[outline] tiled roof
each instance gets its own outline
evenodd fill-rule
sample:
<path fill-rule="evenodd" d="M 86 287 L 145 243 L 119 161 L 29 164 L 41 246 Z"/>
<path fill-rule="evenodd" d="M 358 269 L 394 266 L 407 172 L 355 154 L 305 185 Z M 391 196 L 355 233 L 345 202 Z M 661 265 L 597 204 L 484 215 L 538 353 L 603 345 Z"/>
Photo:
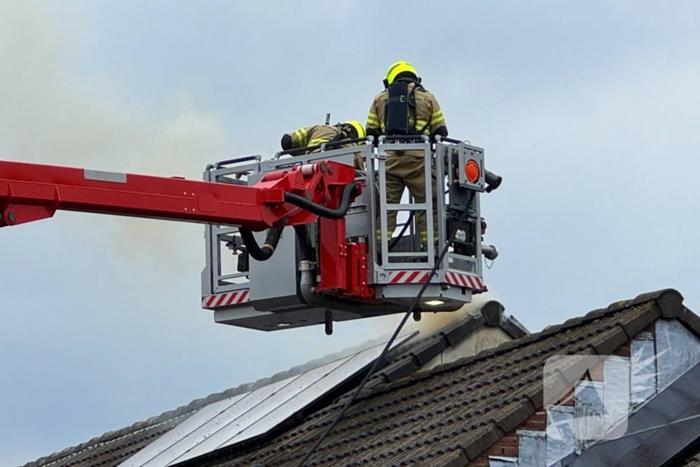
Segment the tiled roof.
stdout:
<path fill-rule="evenodd" d="M 677 319 L 700 335 L 700 318 L 682 306 L 682 296 L 674 290 L 663 291 L 641 295 L 632 300 L 613 303 L 608 308 L 593 311 L 585 315 L 468 358 L 390 383 L 377 385 L 362 394 L 308 462 L 306 466 L 361 466 L 419 465 L 461 467 L 475 459 L 504 435 L 522 423 L 543 405 L 542 373 L 545 363 L 551 356 L 573 354 L 608 355 L 624 344 L 639 331 L 660 317 Z M 331 406 L 309 417 L 297 427 L 263 444 L 250 447 L 246 450 L 220 451 L 196 461 L 196 465 L 211 467 L 250 466 L 295 466 L 325 429 L 330 425 L 348 396 L 344 396 Z"/>
<path fill-rule="evenodd" d="M 298 374 L 382 341 L 375 340 L 308 363 L 259 381 L 241 386 L 194 401 L 187 405 L 117 431 L 110 432 L 86 442 L 27 464 L 23 467 L 115 467 L 123 462 L 175 427 L 204 406 L 262 387 Z M 486 303 L 480 311 L 446 327 L 431 335 L 410 341 L 399 348 L 390 361 L 374 378 L 372 385 L 395 380 L 412 373 L 447 349 L 456 346 L 478 329 L 485 327 L 498 327 L 512 338 L 522 337 L 528 333 L 516 319 L 503 315 L 504 308 L 499 302 L 492 301 Z"/>

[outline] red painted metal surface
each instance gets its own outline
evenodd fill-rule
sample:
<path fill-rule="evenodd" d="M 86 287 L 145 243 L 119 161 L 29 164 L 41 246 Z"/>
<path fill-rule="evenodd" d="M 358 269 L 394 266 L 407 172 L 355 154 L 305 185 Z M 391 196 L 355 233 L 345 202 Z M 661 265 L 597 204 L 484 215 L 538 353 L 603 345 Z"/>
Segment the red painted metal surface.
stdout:
<path fill-rule="evenodd" d="M 347 253 L 345 224 L 344 219 L 336 220 L 321 218 L 319 221 L 320 252 L 320 269 L 321 281 L 317 288 L 317 292 L 339 294 L 346 290 L 347 284 Z"/>
<path fill-rule="evenodd" d="M 367 254 L 366 243 L 343 243 L 336 249 L 321 250 L 321 282 L 317 288 L 317 292 L 329 293 L 347 298 L 371 299 L 375 297 L 374 289 L 368 285 Z M 339 241 L 340 236 L 338 231 L 327 230 L 327 236 L 326 240 L 330 246 L 332 241 Z M 325 237 L 321 233 L 321 241 L 322 245 Z M 325 219 L 321 219 L 322 224 Z"/>
<path fill-rule="evenodd" d="M 319 220 L 319 271 L 321 279 L 316 291 L 320 293 L 330 293 L 336 295 L 362 297 L 359 285 L 358 271 L 353 268 L 360 265 L 357 258 L 360 254 L 358 249 L 353 251 L 353 246 L 357 247 L 356 243 L 347 243 L 345 219 L 334 220 L 323 218 Z M 331 195 L 328 207 L 337 208 L 339 204 L 343 187 L 338 185 L 329 188 Z M 365 286 L 364 294 L 367 294 L 367 272 L 366 263 L 362 275 Z M 332 173 L 334 169 L 332 167 L 327 169 Z"/>
<path fill-rule="evenodd" d="M 361 276 L 359 269 L 359 259 L 360 255 L 359 250 L 359 245 L 356 243 L 347 243 L 346 248 L 347 253 L 346 270 L 346 278 L 347 286 L 345 291 L 345 295 L 354 296 L 361 296 L 360 286 Z"/>
<path fill-rule="evenodd" d="M 347 263 L 347 287 L 344 296 L 350 296 L 364 298 L 374 298 L 374 288 L 368 287 L 367 254 L 366 243 L 347 243 L 347 250 L 348 254 Z"/>
<path fill-rule="evenodd" d="M 272 226 L 304 224 L 315 221 L 317 216 L 284 201 L 285 191 L 303 196 L 318 204 L 337 207 L 343 187 L 354 180 L 354 168 L 334 162 L 323 162 L 308 166 L 295 166 L 289 171 L 269 173 L 252 187 L 173 178 L 88 171 L 82 169 L 36 164 L 0 161 L 0 227 L 20 224 L 52 217 L 57 210 L 63 210 L 214 224 L 243 226 L 252 230 L 263 230 Z"/>

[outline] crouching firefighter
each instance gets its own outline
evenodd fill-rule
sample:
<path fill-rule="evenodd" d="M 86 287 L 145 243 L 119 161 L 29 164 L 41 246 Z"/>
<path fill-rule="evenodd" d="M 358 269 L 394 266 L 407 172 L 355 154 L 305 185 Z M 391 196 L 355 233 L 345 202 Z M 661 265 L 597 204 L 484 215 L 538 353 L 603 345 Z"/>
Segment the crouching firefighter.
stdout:
<path fill-rule="evenodd" d="M 355 121 L 350 121 L 333 125 L 324 124 L 301 128 L 291 133 L 283 134 L 281 141 L 281 147 L 285 151 L 301 148 L 308 148 L 308 150 L 301 151 L 293 154 L 298 155 L 316 153 L 321 151 L 320 145 L 329 143 L 340 142 L 344 140 L 362 139 L 366 137 L 365 130 L 361 123 Z M 354 165 L 355 169 L 365 171 L 364 163 L 359 153 L 354 154 Z M 340 144 L 333 148 L 354 146 L 358 143 L 348 143 L 346 144 Z"/>
<path fill-rule="evenodd" d="M 420 136 L 427 135 L 433 142 L 436 135 L 446 137 L 448 133 L 443 114 L 434 95 L 423 87 L 416 70 L 410 63 L 400 61 L 395 63 L 388 69 L 384 82 L 385 89 L 375 97 L 368 114 L 366 129 L 367 134 L 377 138 L 381 135 L 394 136 L 406 136 L 415 135 L 417 139 L 401 142 L 420 142 Z M 423 151 L 387 151 L 386 167 L 386 200 L 388 204 L 399 204 L 405 187 L 417 203 L 424 203 L 426 198 L 425 160 Z M 420 233 L 421 249 L 426 251 L 428 240 L 426 214 L 422 211 L 417 214 L 417 228 Z M 433 205 L 433 241 L 437 240 L 436 173 L 433 166 L 432 171 Z M 389 211 L 387 236 L 391 236 L 396 226 L 397 211 Z M 377 231 L 377 238 L 381 237 L 381 230 Z"/>

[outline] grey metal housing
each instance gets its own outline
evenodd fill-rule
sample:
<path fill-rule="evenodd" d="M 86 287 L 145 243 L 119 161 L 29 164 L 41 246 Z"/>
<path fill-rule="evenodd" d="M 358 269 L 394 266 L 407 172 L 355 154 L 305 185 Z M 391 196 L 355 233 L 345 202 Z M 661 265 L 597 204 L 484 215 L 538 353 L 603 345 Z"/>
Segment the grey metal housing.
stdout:
<path fill-rule="evenodd" d="M 319 324 L 325 322 L 358 319 L 406 311 L 432 268 L 448 237 L 448 213 L 468 209 L 467 218 L 458 236 L 468 244 L 467 250 L 451 246 L 424 293 L 420 305 L 422 311 L 453 311 L 470 302 L 473 294 L 483 292 L 480 195 L 485 189 L 483 149 L 453 140 L 442 140 L 432 143 L 426 138 L 418 141 L 387 140 L 382 136 L 375 147 L 371 139 L 357 146 L 327 150 L 323 146 L 319 152 L 295 157 L 278 155 L 268 160 L 252 156 L 208 166 L 203 176 L 206 181 L 252 185 L 266 173 L 289 169 L 294 165 L 330 160 L 352 165 L 354 154 L 359 153 L 366 162 L 366 172 L 357 171 L 356 180 L 362 184 L 362 194 L 355 199 L 346 217 L 346 237 L 356 242 L 367 243 L 368 285 L 375 288 L 374 300 L 364 301 L 317 294 L 314 289 L 319 280 L 316 262 L 300 262 L 300 254 L 294 229 L 286 226 L 272 257 L 266 261 L 250 260 L 248 270 L 237 271 L 237 260 L 241 257 L 236 244 L 237 226 L 209 226 L 205 227 L 206 265 L 202 273 L 202 306 L 213 311 L 216 322 L 268 331 Z M 397 151 L 421 151 L 425 159 L 426 203 L 416 203 L 409 197 L 407 202 L 388 204 L 386 198 L 386 162 L 388 155 Z M 392 233 L 387 231 L 387 215 L 391 210 L 399 212 L 398 234 L 410 212 L 425 212 L 428 226 L 433 225 L 432 193 L 437 193 L 437 238 L 433 238 L 429 227 L 429 241 L 421 247 L 415 225 L 415 215 L 406 229 L 406 234 L 390 252 Z M 469 159 L 475 160 L 481 168 L 479 180 L 471 184 L 465 177 L 465 165 Z M 312 245 L 316 247 L 317 223 L 307 226 Z M 432 168 L 437 172 L 437 186 L 433 187 Z M 262 232 L 255 235 L 260 243 L 265 236 Z M 228 251 L 226 245 L 233 246 L 235 255 Z"/>

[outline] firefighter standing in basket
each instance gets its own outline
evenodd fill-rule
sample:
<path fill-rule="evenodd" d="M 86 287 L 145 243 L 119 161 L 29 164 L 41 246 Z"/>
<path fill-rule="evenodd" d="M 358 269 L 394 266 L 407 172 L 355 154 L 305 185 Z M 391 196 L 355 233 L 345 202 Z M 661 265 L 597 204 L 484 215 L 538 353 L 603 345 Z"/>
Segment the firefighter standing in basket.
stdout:
<path fill-rule="evenodd" d="M 384 84 L 386 89 L 377 95 L 372 104 L 367 118 L 366 133 L 377 138 L 381 135 L 396 136 L 403 135 L 429 136 L 432 142 L 437 134 L 446 137 L 448 133 L 443 114 L 434 95 L 424 88 L 415 68 L 411 64 L 400 60 L 388 69 Z M 388 151 L 386 162 L 386 203 L 391 204 L 399 204 L 405 187 L 408 188 L 416 203 L 424 203 L 426 198 L 425 187 L 425 160 L 423 151 Z M 420 233 L 421 245 L 423 250 L 427 249 L 428 238 L 425 212 L 418 212 L 417 217 L 417 228 Z M 387 215 L 388 219 L 388 229 L 387 233 L 390 237 L 396 226 L 397 211 L 389 211 Z M 437 223 L 436 196 L 435 192 L 436 180 L 435 168 L 432 172 L 433 180 L 433 220 Z M 381 230 L 377 230 L 377 237 L 381 238 Z M 435 229 L 434 241 L 438 235 Z"/>
<path fill-rule="evenodd" d="M 357 121 L 348 121 L 348 122 L 331 125 L 324 124 L 301 128 L 291 133 L 284 134 L 281 140 L 281 146 L 284 151 L 297 148 L 321 146 L 321 144 L 328 143 L 350 139 L 358 139 L 365 138 L 365 131 L 363 126 Z M 354 167 L 358 170 L 364 170 L 364 164 L 359 153 L 356 153 L 354 157 Z M 319 152 L 321 148 L 315 148 L 304 153 L 306 154 Z M 356 143 L 349 143 L 334 147 L 348 147 L 356 145 Z"/>

